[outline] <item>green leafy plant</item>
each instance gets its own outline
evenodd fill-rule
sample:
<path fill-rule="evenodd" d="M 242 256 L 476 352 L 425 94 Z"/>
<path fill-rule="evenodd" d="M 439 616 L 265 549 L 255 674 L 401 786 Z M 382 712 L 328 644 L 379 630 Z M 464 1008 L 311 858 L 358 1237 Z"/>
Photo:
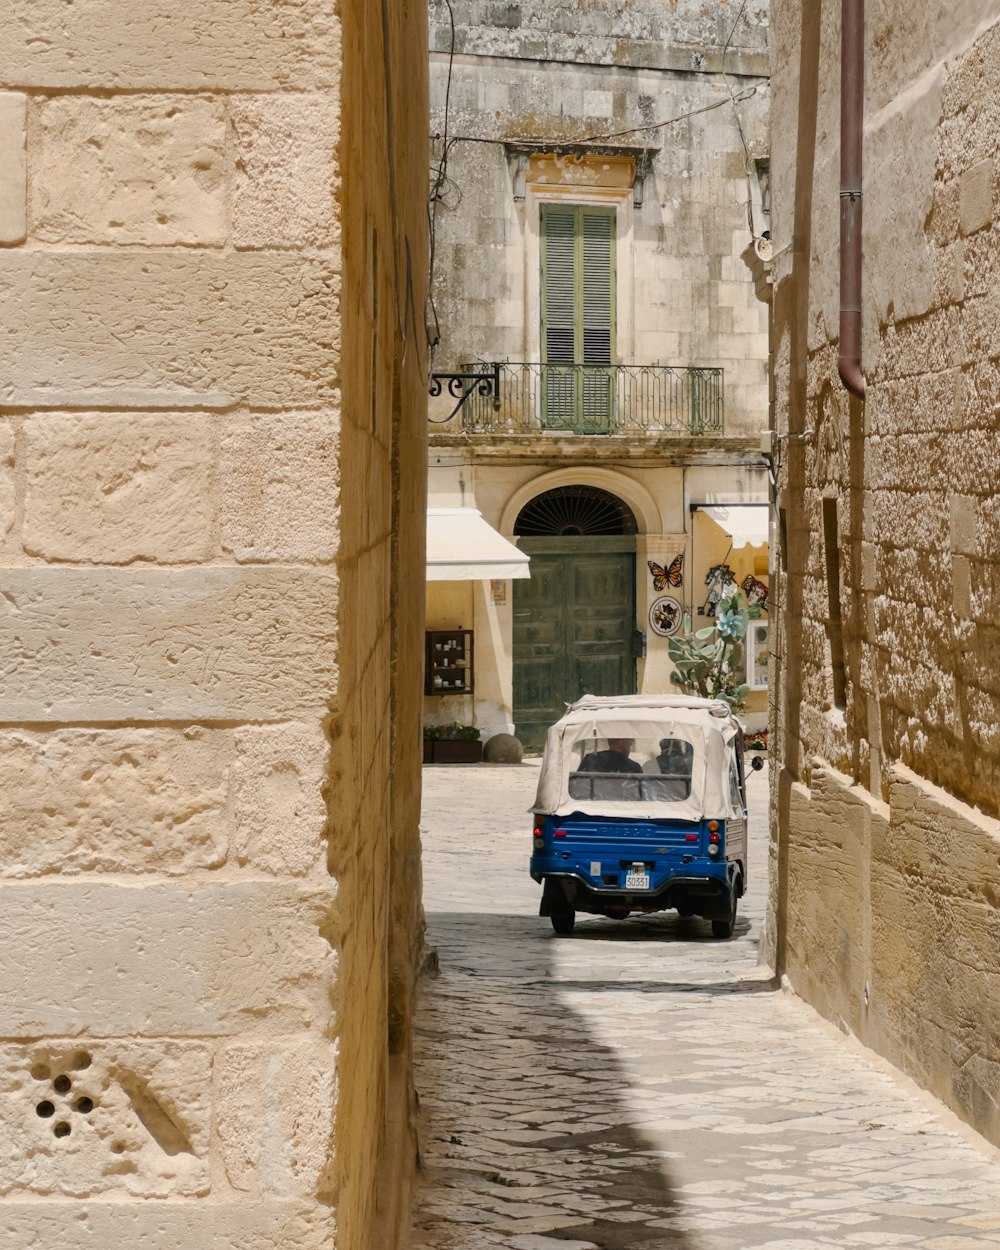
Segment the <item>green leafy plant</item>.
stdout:
<path fill-rule="evenodd" d="M 712 625 L 692 631 L 690 615 L 685 613 L 683 632 L 668 638 L 668 652 L 676 670 L 670 674 L 671 680 L 687 693 L 703 697 L 724 699 L 735 710 L 743 709 L 750 686 L 738 680 L 737 674 L 742 668 L 744 660 L 744 642 L 750 617 L 745 596 L 739 591 L 719 601 L 716 618 Z"/>
<path fill-rule="evenodd" d="M 461 741 L 478 741 L 481 736 L 478 728 L 455 721 L 447 724 L 439 725 L 425 725 L 423 729 L 423 737 L 427 739 Z"/>

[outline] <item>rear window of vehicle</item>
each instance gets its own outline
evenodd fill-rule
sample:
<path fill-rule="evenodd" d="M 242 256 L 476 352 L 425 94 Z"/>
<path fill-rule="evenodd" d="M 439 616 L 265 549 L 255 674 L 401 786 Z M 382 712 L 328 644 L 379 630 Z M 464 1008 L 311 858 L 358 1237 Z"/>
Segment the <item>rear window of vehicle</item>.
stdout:
<path fill-rule="evenodd" d="M 694 751 L 691 744 L 680 739 L 665 736 L 645 738 L 592 738 L 576 745 L 568 786 L 570 798 L 586 801 L 681 802 L 690 797 Z"/>

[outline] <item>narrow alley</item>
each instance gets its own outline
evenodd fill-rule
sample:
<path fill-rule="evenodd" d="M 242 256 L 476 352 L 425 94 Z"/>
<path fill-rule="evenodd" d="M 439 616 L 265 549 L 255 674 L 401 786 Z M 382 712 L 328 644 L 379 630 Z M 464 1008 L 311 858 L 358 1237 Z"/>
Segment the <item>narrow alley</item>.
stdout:
<path fill-rule="evenodd" d="M 914 1247 L 923 1250 L 979 1250 L 1000 1245 L 1000 1159 L 950 1114 L 789 994 L 776 990 L 756 959 L 766 893 L 766 771 L 751 775 L 751 880 L 733 941 L 713 941 L 707 922 L 667 914 L 621 922 L 581 916 L 574 937 L 558 939 L 538 912 L 539 889 L 526 873 L 537 763 L 516 766 L 424 768 L 424 864 L 428 941 L 438 952 L 440 975 L 423 981 L 417 1025 L 417 1086 L 421 1100 L 421 1176 L 411 1250 L 816 1250 L 820 1247 Z"/>

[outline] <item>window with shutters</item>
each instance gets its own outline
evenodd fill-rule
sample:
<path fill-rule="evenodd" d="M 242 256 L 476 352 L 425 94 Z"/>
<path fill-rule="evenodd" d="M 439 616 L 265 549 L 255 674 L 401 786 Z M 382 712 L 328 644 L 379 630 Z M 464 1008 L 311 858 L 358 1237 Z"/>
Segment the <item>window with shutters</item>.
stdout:
<path fill-rule="evenodd" d="M 544 204 L 540 205 L 541 265 L 542 421 L 545 428 L 572 430 L 581 433 L 607 433 L 615 428 L 616 372 L 614 368 L 615 324 L 615 210 L 587 205 Z"/>

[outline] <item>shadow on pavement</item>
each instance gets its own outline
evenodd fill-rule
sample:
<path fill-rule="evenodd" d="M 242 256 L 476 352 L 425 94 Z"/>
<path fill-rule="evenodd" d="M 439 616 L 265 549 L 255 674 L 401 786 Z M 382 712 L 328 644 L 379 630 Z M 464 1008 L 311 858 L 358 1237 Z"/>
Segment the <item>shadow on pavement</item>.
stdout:
<path fill-rule="evenodd" d="M 573 940 L 609 940 L 629 942 L 659 940 L 666 942 L 704 942 L 708 944 L 717 944 L 717 940 L 710 937 L 710 923 L 699 918 L 682 918 L 673 913 L 658 913 L 648 917 L 632 917 L 623 921 L 619 921 L 577 916 L 577 925 L 572 936 Z M 752 927 L 751 921 L 738 915 L 735 928 L 735 938 L 748 935 Z"/>
<path fill-rule="evenodd" d="M 628 1104 L 628 1079 L 615 1050 L 597 1039 L 573 1001 L 581 992 L 693 989 L 708 994 L 737 992 L 741 982 L 612 981 L 587 977 L 591 943 L 603 936 L 618 943 L 628 926 L 614 924 L 578 943 L 582 977 L 564 981 L 554 963 L 573 939 L 553 939 L 546 922 L 515 915 L 440 913 L 428 915 L 428 938 L 439 949 L 440 977 L 423 985 L 418 1021 L 418 1083 L 424 1126 L 420 1148 L 426 1175 L 415 1223 L 414 1245 L 439 1250 L 470 1250 L 517 1245 L 517 1236 L 589 1243 L 605 1250 L 697 1250 L 697 1240 L 675 1222 L 676 1204 L 668 1152 L 657 1148 L 634 1122 L 638 1117 Z M 663 940 L 659 929 L 646 930 L 645 940 Z M 609 997 L 609 1011 L 617 1011 L 621 996 Z M 752 988 L 770 989 L 766 981 Z"/>

